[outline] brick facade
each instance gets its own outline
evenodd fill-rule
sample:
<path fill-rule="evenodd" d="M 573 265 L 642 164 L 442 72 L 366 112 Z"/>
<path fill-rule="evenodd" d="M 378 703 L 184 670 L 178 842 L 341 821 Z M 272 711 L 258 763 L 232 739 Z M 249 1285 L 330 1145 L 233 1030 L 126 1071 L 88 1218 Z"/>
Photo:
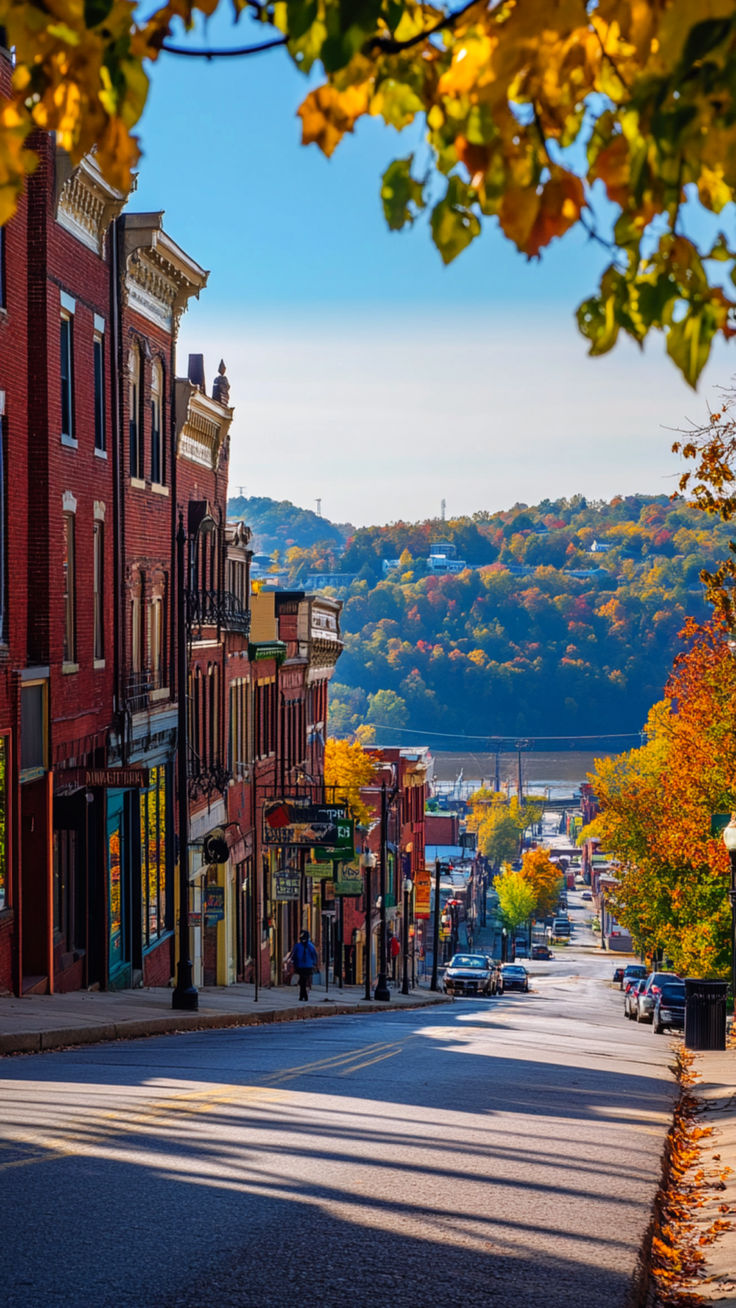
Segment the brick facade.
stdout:
<path fill-rule="evenodd" d="M 264 800 L 305 782 L 321 785 L 328 681 L 339 653 L 339 603 L 302 594 L 263 598 L 251 632 L 249 529 L 226 521 L 231 408 L 224 364 L 209 388 L 200 356 L 191 357 L 186 377 L 176 378 L 176 340 L 181 314 L 208 276 L 165 232 L 161 214 L 121 213 L 124 199 L 109 188 L 90 159 L 74 170 L 50 137 L 37 135 L 38 164 L 15 216 L 3 231 L 0 318 L 0 392 L 3 484 L 8 490 L 0 524 L 0 553 L 5 570 L 0 629 L 0 801 L 5 813 L 5 842 L 0 854 L 0 991 L 25 992 L 167 984 L 175 973 L 179 914 L 186 911 L 197 984 L 226 984 L 244 976 L 276 984 L 297 931 L 307 920 L 320 930 L 320 900 L 305 872 L 301 903 L 274 900 L 273 877 L 281 852 L 263 848 L 261 814 Z M 176 794 L 176 760 L 180 733 L 176 646 L 180 603 L 187 638 L 187 796 Z M 180 904 L 176 838 L 181 799 L 187 804 L 190 830 L 187 901 Z M 205 863 L 204 839 L 221 827 L 228 852 L 222 864 Z M 177 574 L 176 537 L 180 519 L 185 530 L 185 570 Z M 9 83 L 9 61 L 0 53 L 0 90 Z"/>

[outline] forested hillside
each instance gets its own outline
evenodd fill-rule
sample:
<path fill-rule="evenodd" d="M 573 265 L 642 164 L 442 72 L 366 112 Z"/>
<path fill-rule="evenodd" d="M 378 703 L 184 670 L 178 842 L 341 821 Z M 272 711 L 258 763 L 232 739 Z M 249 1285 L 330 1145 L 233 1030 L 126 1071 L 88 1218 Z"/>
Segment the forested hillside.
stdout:
<path fill-rule="evenodd" d="M 406 524 L 358 531 L 348 542 L 341 567 L 360 576 L 347 593 L 343 621 L 346 646 L 332 691 L 332 725 L 335 732 L 348 732 L 364 719 L 388 726 L 474 735 L 588 735 L 639 730 L 652 703 L 660 699 L 686 615 L 707 616 L 698 572 L 723 557 L 730 531 L 722 523 L 665 496 L 659 498 L 631 497 L 591 505 L 579 498 L 443 523 Z M 449 541 L 472 567 L 457 575 L 427 576 L 429 545 L 439 539 Z M 381 578 L 381 559 L 400 556 L 400 568 Z"/>
<path fill-rule="evenodd" d="M 276 550 L 283 556 L 291 548 L 309 549 L 319 543 L 341 550 L 347 535 L 355 530 L 350 524 L 335 524 L 310 510 L 300 508 L 289 501 L 276 501 L 267 497 L 250 497 L 240 496 L 228 500 L 228 517 L 244 520 L 253 532 L 253 547 L 255 552 L 272 554 Z"/>
<path fill-rule="evenodd" d="M 342 621 L 345 646 L 331 690 L 331 730 L 347 735 L 363 720 L 394 729 L 393 741 L 406 739 L 397 731 L 517 736 L 584 735 L 639 731 L 653 702 L 659 699 L 678 647 L 678 634 L 687 616 L 708 616 L 698 573 L 726 554 L 730 528 L 676 499 L 634 496 L 593 503 L 579 497 L 450 520 L 360 528 L 348 538 L 343 554 L 327 549 L 325 542 L 286 548 L 282 557 L 290 568 L 289 583 L 298 586 L 308 574 L 328 566 L 347 573 Z M 433 575 L 429 556 L 444 541 L 468 567 L 455 575 Z M 384 574 L 384 559 L 396 565 Z"/>

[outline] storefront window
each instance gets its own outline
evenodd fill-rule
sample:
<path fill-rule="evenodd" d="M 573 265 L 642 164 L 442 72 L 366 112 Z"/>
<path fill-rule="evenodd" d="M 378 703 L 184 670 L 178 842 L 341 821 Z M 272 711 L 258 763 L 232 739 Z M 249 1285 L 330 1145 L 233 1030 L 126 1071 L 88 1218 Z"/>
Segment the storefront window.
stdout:
<path fill-rule="evenodd" d="M 7 756 L 6 741 L 5 737 L 0 737 L 0 909 L 5 908 L 7 904 Z"/>
<path fill-rule="evenodd" d="M 168 928 L 167 911 L 168 858 L 166 834 L 166 767 L 161 766 L 151 768 L 151 784 L 148 790 L 142 791 L 140 797 L 141 894 L 142 928 L 143 948 L 149 947 Z"/>
<path fill-rule="evenodd" d="M 110 969 L 112 972 L 122 959 L 122 935 L 121 848 L 120 827 L 116 826 L 108 832 L 109 903 L 109 918 L 110 943 L 109 950 Z"/>

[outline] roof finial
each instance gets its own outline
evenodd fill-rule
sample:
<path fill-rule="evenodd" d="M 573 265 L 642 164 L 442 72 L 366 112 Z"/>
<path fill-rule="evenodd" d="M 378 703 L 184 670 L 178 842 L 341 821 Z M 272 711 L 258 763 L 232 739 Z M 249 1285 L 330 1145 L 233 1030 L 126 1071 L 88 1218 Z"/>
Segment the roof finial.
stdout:
<path fill-rule="evenodd" d="M 214 399 L 224 406 L 229 407 L 229 397 L 230 385 L 226 375 L 226 366 L 223 360 L 221 360 L 218 369 L 218 375 L 215 379 L 213 385 L 212 395 Z"/>

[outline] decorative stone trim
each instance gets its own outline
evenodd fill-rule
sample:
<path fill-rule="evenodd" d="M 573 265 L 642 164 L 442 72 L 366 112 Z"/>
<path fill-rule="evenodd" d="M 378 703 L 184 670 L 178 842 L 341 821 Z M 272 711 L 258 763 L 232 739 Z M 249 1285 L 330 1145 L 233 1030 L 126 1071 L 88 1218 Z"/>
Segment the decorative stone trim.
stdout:
<path fill-rule="evenodd" d="M 57 149 L 57 184 L 56 217 L 57 223 L 97 255 L 102 255 L 105 234 L 110 223 L 121 212 L 126 198 L 106 182 L 92 155 L 85 157 L 77 167 L 72 170 L 71 163 L 65 151 Z"/>

